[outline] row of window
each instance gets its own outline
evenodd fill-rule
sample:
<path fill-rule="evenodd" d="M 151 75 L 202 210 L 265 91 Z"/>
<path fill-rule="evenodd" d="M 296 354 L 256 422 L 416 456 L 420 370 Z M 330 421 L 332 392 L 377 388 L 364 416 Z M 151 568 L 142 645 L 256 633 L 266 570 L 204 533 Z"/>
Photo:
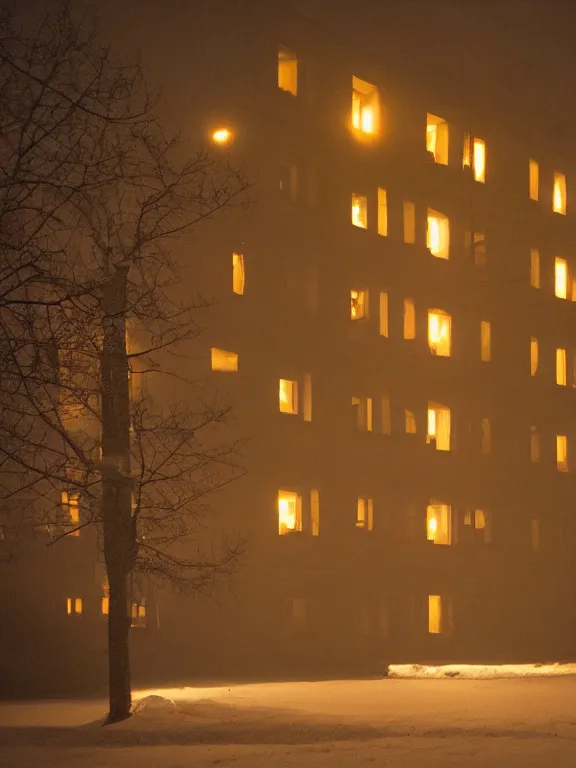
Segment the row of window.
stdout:
<path fill-rule="evenodd" d="M 132 627 L 139 627 L 146 626 L 146 605 L 144 597 L 141 602 L 132 602 L 130 613 Z M 81 616 L 84 612 L 84 602 L 82 598 L 78 597 L 68 597 L 66 600 L 66 608 L 68 616 Z M 101 598 L 100 607 L 100 614 L 106 616 L 109 614 L 109 597 L 105 596 Z"/>
<path fill-rule="evenodd" d="M 484 509 L 476 509 L 456 510 L 450 505 L 437 500 L 431 500 L 426 509 L 425 535 L 427 540 L 436 545 L 449 546 L 459 542 L 475 541 L 487 544 L 492 542 L 492 518 L 490 512 Z M 308 533 L 313 536 L 318 536 L 320 531 L 320 510 L 319 491 L 315 489 L 310 490 L 310 503 L 306 510 L 306 515 L 303 514 L 303 498 L 301 493 L 280 489 L 277 496 L 278 529 L 279 535 L 284 536 L 294 533 Z M 356 501 L 356 514 L 355 527 L 366 532 L 374 532 L 375 510 L 374 501 L 372 497 L 359 496 Z M 416 506 L 408 506 L 405 533 L 412 539 L 424 538 L 423 519 Z M 530 524 L 530 536 L 531 546 L 534 551 L 538 551 L 540 538 L 538 519 L 531 519 Z M 350 520 L 352 525 L 352 514 Z"/>
<path fill-rule="evenodd" d="M 377 86 L 352 75 L 351 112 L 350 118 L 352 131 L 359 137 L 376 137 L 381 134 L 382 112 L 380 93 Z M 449 165 L 450 126 L 446 120 L 429 112 L 426 116 L 425 135 L 423 139 L 427 151 L 433 162 L 442 165 Z M 475 136 L 470 132 L 465 132 L 461 146 L 462 150 L 462 167 L 471 171 L 475 180 L 480 183 L 486 183 L 486 144 L 484 140 Z M 278 88 L 294 96 L 298 96 L 298 58 L 293 51 L 280 46 L 278 56 Z M 553 178 L 552 211 L 566 216 L 567 206 L 567 187 L 565 174 L 555 170 Z M 528 193 L 531 200 L 538 201 L 540 196 L 540 175 L 538 162 L 531 158 L 528 162 Z"/>

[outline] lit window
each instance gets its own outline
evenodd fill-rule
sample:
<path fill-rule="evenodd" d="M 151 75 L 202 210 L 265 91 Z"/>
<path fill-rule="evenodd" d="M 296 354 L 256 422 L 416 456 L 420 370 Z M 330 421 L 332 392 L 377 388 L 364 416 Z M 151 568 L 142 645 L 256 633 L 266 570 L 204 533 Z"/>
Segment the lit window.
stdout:
<path fill-rule="evenodd" d="M 350 292 L 350 312 L 352 320 L 359 320 L 368 317 L 368 291 L 364 290 L 358 290 L 352 289 Z"/>
<path fill-rule="evenodd" d="M 451 523 L 452 511 L 449 505 L 438 503 L 430 503 L 427 508 L 427 539 L 439 545 L 451 545 Z"/>
<path fill-rule="evenodd" d="M 568 265 L 566 260 L 559 258 L 555 258 L 555 295 L 559 298 L 566 299 L 568 294 Z"/>
<path fill-rule="evenodd" d="M 403 206 L 403 220 L 404 242 L 408 244 L 414 244 L 416 240 L 416 229 L 415 208 L 415 204 L 410 201 L 404 201 Z"/>
<path fill-rule="evenodd" d="M 354 416 L 354 423 L 359 430 L 372 431 L 373 422 L 372 419 L 372 398 L 352 396 L 351 400 Z"/>
<path fill-rule="evenodd" d="M 381 399 L 380 405 L 381 429 L 383 434 L 391 434 L 391 414 L 390 399 L 389 395 L 383 395 Z"/>
<path fill-rule="evenodd" d="M 432 209 L 428 209 L 427 222 L 427 246 L 431 253 L 438 258 L 449 259 L 449 221 L 447 216 Z"/>
<path fill-rule="evenodd" d="M 101 598 L 101 614 L 104 615 L 109 615 L 109 596 L 105 596 Z"/>
<path fill-rule="evenodd" d="M 298 91 L 298 61 L 296 55 L 285 48 L 281 47 L 278 52 L 278 87 L 282 90 L 296 96 Z"/>
<path fill-rule="evenodd" d="M 529 161 L 529 195 L 531 200 L 538 201 L 539 197 L 539 165 L 535 160 L 531 159 Z"/>
<path fill-rule="evenodd" d="M 359 497 L 357 500 L 357 510 L 356 527 L 369 531 L 373 531 L 373 499 L 369 498 Z"/>
<path fill-rule="evenodd" d="M 387 191 L 384 189 L 379 187 L 377 192 L 378 208 L 378 235 L 387 236 L 388 232 L 388 216 L 387 195 Z"/>
<path fill-rule="evenodd" d="M 77 598 L 67 597 L 67 613 L 70 615 L 81 615 L 83 611 L 83 602 L 81 598 Z"/>
<path fill-rule="evenodd" d="M 278 493 L 278 509 L 279 535 L 285 535 L 294 532 L 298 532 L 302 531 L 302 503 L 301 496 L 292 492 L 281 490 Z"/>
<path fill-rule="evenodd" d="M 442 600 L 441 596 L 435 595 L 428 595 L 428 632 L 431 634 L 442 634 Z"/>
<path fill-rule="evenodd" d="M 80 495 L 78 492 L 62 491 L 61 496 L 62 508 L 66 523 L 70 525 L 73 529 L 68 535 L 71 536 L 80 536 L 80 530 L 73 530 L 78 528 L 80 522 L 79 511 L 80 513 L 79 505 Z"/>
<path fill-rule="evenodd" d="M 407 409 L 405 411 L 405 428 L 406 434 L 416 434 L 417 432 L 416 418 L 413 412 Z"/>
<path fill-rule="evenodd" d="M 427 114 L 426 139 L 426 143 L 427 151 L 433 156 L 436 163 L 446 165 L 448 164 L 448 123 L 443 119 L 431 114 Z"/>
<path fill-rule="evenodd" d="M 279 406 L 280 412 L 290 414 L 298 414 L 298 385 L 297 381 L 283 379 L 279 379 Z"/>
<path fill-rule="evenodd" d="M 559 471 L 568 472 L 568 451 L 567 436 L 563 435 L 557 435 L 556 441 L 557 445 L 557 467 Z"/>
<path fill-rule="evenodd" d="M 320 514 L 319 495 L 319 491 L 316 489 L 312 489 L 310 498 L 311 530 L 312 536 L 319 536 L 319 518 Z"/>
<path fill-rule="evenodd" d="M 436 403 L 430 402 L 428 405 L 427 428 L 427 443 L 433 445 L 437 450 L 444 451 L 450 451 L 451 418 L 450 409 Z"/>
<path fill-rule="evenodd" d="M 491 424 L 489 418 L 481 418 L 481 450 L 483 454 L 489 454 L 491 451 Z"/>
<path fill-rule="evenodd" d="M 367 229 L 367 197 L 355 194 L 354 194 L 352 195 L 351 210 L 352 224 L 357 227 Z"/>
<path fill-rule="evenodd" d="M 530 278 L 531 286 L 535 288 L 540 288 L 540 255 L 538 249 L 532 248 L 530 252 Z"/>
<path fill-rule="evenodd" d="M 380 335 L 384 337 L 388 337 L 389 331 L 388 304 L 388 294 L 385 292 L 380 292 L 380 312 L 379 316 L 380 322 Z"/>
<path fill-rule="evenodd" d="M 414 339 L 416 336 L 416 331 L 415 308 L 413 300 L 407 298 L 404 302 L 404 339 Z"/>
<path fill-rule="evenodd" d="M 556 348 L 556 383 L 561 386 L 567 386 L 567 356 L 566 349 Z"/>
<path fill-rule="evenodd" d="M 472 138 L 470 134 L 466 134 L 464 139 L 463 166 L 472 168 L 475 180 L 482 183 L 485 183 L 486 159 L 486 149 L 485 142 L 478 138 Z"/>
<path fill-rule="evenodd" d="M 131 607 L 131 626 L 135 628 L 136 627 L 141 627 L 146 626 L 146 606 L 144 602 L 132 602 Z"/>
<path fill-rule="evenodd" d="M 566 216 L 566 178 L 565 174 L 558 172 L 554 172 L 553 199 L 553 211 Z"/>
<path fill-rule="evenodd" d="M 353 76 L 352 81 L 352 124 L 353 128 L 360 132 L 371 135 L 376 135 L 379 131 L 380 113 L 379 93 L 377 87 L 357 77 Z"/>
<path fill-rule="evenodd" d="M 540 463 L 540 436 L 539 432 L 535 426 L 531 426 L 530 431 L 530 456 L 531 462 L 536 463 Z"/>
<path fill-rule="evenodd" d="M 491 323 L 488 321 L 481 321 L 480 333 L 481 341 L 481 360 L 488 363 L 491 359 Z"/>
<path fill-rule="evenodd" d="M 213 371 L 232 372 L 238 372 L 238 354 L 216 348 L 211 348 L 211 367 Z"/>
<path fill-rule="evenodd" d="M 473 144 L 474 168 L 474 176 L 476 181 L 483 183 L 485 182 L 486 156 L 486 150 L 485 143 L 483 140 L 475 138 Z"/>
<path fill-rule="evenodd" d="M 530 368 L 531 376 L 535 376 L 538 370 L 539 364 L 539 350 L 538 341 L 535 337 L 531 337 L 530 342 Z"/>
<path fill-rule="evenodd" d="M 428 311 L 428 339 L 430 349 L 434 355 L 450 357 L 451 353 L 451 316 L 441 310 L 434 309 Z"/>
<path fill-rule="evenodd" d="M 243 254 L 237 253 L 233 253 L 232 257 L 233 275 L 233 292 L 239 295 L 243 295 L 245 287 L 245 267 Z"/>

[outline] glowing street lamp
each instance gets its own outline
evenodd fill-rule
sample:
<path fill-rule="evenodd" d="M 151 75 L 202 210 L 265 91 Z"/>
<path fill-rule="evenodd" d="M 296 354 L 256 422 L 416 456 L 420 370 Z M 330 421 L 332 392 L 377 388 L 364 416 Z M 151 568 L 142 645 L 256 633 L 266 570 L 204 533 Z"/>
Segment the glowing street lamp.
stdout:
<path fill-rule="evenodd" d="M 223 146 L 229 144 L 232 139 L 232 133 L 230 129 L 226 128 L 220 128 L 213 131 L 211 135 L 212 142 L 218 145 Z"/>

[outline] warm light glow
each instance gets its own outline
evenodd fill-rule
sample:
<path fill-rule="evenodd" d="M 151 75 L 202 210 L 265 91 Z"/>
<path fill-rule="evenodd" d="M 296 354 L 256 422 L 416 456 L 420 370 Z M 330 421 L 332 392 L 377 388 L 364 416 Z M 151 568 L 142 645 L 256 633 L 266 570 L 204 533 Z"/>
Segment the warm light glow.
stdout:
<path fill-rule="evenodd" d="M 558 348 L 556 351 L 556 383 L 561 386 L 567 386 L 567 358 L 566 349 Z"/>
<path fill-rule="evenodd" d="M 448 259 L 449 255 L 449 222 L 446 216 L 432 209 L 428 209 L 427 224 L 427 247 L 433 255 L 439 258 Z"/>
<path fill-rule="evenodd" d="M 319 536 L 319 517 L 320 513 L 319 492 L 317 489 L 312 489 L 311 492 L 310 502 L 311 508 L 311 532 L 313 536 Z"/>
<path fill-rule="evenodd" d="M 280 490 L 278 493 L 278 509 L 279 531 L 279 535 L 285 535 L 291 532 L 302 531 L 301 502 L 301 497 L 296 493 Z"/>
<path fill-rule="evenodd" d="M 73 598 L 67 597 L 67 612 L 69 615 L 74 614 L 81 615 L 83 611 L 83 602 L 81 598 Z"/>
<path fill-rule="evenodd" d="M 387 192 L 385 189 L 378 187 L 377 195 L 378 207 L 378 216 L 377 220 L 378 234 L 382 236 L 387 236 L 388 232 L 388 215 L 387 196 Z"/>
<path fill-rule="evenodd" d="M 102 597 L 101 600 L 101 611 L 102 615 L 108 615 L 109 613 L 109 597 Z"/>
<path fill-rule="evenodd" d="M 380 292 L 380 311 L 379 315 L 380 325 L 380 335 L 384 337 L 388 337 L 389 333 L 389 325 L 388 294 L 385 292 Z"/>
<path fill-rule="evenodd" d="M 532 248 L 530 253 L 531 257 L 530 274 L 531 286 L 538 289 L 540 288 L 540 255 L 538 249 Z"/>
<path fill-rule="evenodd" d="M 446 165 L 448 164 L 448 125 L 446 121 L 432 114 L 427 114 L 426 139 L 426 150 L 432 154 L 436 163 Z"/>
<path fill-rule="evenodd" d="M 297 382 L 292 380 L 280 379 L 279 382 L 279 408 L 281 413 L 298 414 L 298 386 Z"/>
<path fill-rule="evenodd" d="M 227 128 L 220 128 L 214 131 L 213 130 L 211 137 L 213 142 L 219 145 L 225 145 L 231 142 L 232 136 L 232 132 Z"/>
<path fill-rule="evenodd" d="M 245 287 L 245 266 L 243 254 L 239 253 L 232 253 L 233 277 L 233 292 L 239 295 L 243 295 Z"/>
<path fill-rule="evenodd" d="M 554 174 L 553 199 L 553 211 L 566 216 L 566 178 L 565 174 L 556 171 Z"/>
<path fill-rule="evenodd" d="M 451 508 L 448 504 L 432 503 L 427 506 L 427 539 L 438 545 L 451 545 Z"/>
<path fill-rule="evenodd" d="M 352 396 L 351 403 L 355 417 L 355 422 L 358 429 L 369 431 L 372 431 L 373 426 L 372 405 L 372 398 Z"/>
<path fill-rule="evenodd" d="M 539 195 L 539 165 L 535 160 L 531 159 L 529 161 L 529 195 L 531 200 L 538 201 Z"/>
<path fill-rule="evenodd" d="M 428 407 L 427 424 L 427 442 L 431 444 L 434 440 L 436 450 L 446 451 L 450 451 L 451 419 L 450 409 L 435 403 L 429 403 Z"/>
<path fill-rule="evenodd" d="M 79 502 L 80 496 L 78 492 L 66 491 L 62 491 L 61 496 L 62 509 L 68 524 L 73 528 L 78 528 L 80 521 L 80 509 Z M 67 535 L 76 537 L 80 535 L 80 530 L 73 530 Z"/>
<path fill-rule="evenodd" d="M 211 367 L 213 371 L 230 372 L 238 372 L 238 354 L 216 348 L 211 348 Z"/>
<path fill-rule="evenodd" d="M 567 456 L 568 449 L 567 440 L 567 436 L 563 435 L 557 435 L 557 467 L 559 471 L 568 472 L 568 454 Z"/>
<path fill-rule="evenodd" d="M 449 315 L 441 310 L 429 310 L 428 315 L 428 338 L 430 350 L 436 355 L 449 357 L 451 353 L 451 319 Z"/>
<path fill-rule="evenodd" d="M 428 600 L 428 632 L 431 634 L 441 634 L 442 622 L 442 598 L 437 595 L 429 595 Z"/>
<path fill-rule="evenodd" d="M 367 311 L 368 299 L 368 292 L 363 290 L 356 290 L 352 289 L 350 292 L 351 309 L 350 309 L 352 321 L 366 318 L 368 313 Z"/>
<path fill-rule="evenodd" d="M 352 79 L 352 126 L 357 132 L 369 135 L 376 135 L 379 131 L 379 117 L 380 109 L 378 89 L 373 85 L 354 76 Z"/>
<path fill-rule="evenodd" d="M 278 52 L 278 88 L 295 96 L 298 94 L 298 61 L 296 55 L 292 52 L 284 48 L 280 48 Z"/>
<path fill-rule="evenodd" d="M 568 265 L 566 260 L 557 258 L 555 260 L 555 295 L 559 298 L 566 299 L 568 295 Z"/>
<path fill-rule="evenodd" d="M 530 368 L 531 376 L 535 376 L 538 370 L 539 362 L 539 354 L 538 341 L 535 337 L 531 337 L 530 344 Z"/>
<path fill-rule="evenodd" d="M 415 307 L 413 299 L 406 299 L 404 302 L 404 339 L 414 339 L 416 336 L 416 328 Z"/>
<path fill-rule="evenodd" d="M 367 197 L 355 194 L 354 194 L 352 195 L 351 214 L 352 224 L 357 227 L 367 229 Z"/>
<path fill-rule="evenodd" d="M 485 143 L 483 140 L 475 138 L 473 144 L 474 173 L 474 177 L 476 181 L 483 183 L 485 182 L 486 161 L 486 152 Z"/>
<path fill-rule="evenodd" d="M 488 363 L 491 359 L 491 325 L 489 321 L 481 321 L 481 360 Z"/>
<path fill-rule="evenodd" d="M 373 499 L 360 497 L 357 500 L 357 514 L 356 527 L 369 531 L 373 531 Z"/>

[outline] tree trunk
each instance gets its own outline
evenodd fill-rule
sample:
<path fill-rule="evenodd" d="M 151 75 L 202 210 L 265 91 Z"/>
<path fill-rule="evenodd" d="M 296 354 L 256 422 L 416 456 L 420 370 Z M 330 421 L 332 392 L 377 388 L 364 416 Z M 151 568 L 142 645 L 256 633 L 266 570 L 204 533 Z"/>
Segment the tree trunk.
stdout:
<path fill-rule="evenodd" d="M 109 585 L 108 643 L 109 663 L 109 695 L 110 707 L 108 723 L 129 718 L 131 705 L 131 687 L 129 654 L 130 612 L 130 597 L 128 593 L 128 577 L 132 569 L 137 546 L 135 522 L 132 517 L 132 483 L 130 471 L 130 409 L 125 314 L 126 302 L 127 268 L 118 268 L 103 290 L 103 348 L 101 366 L 102 421 L 102 514 L 105 561 Z"/>

